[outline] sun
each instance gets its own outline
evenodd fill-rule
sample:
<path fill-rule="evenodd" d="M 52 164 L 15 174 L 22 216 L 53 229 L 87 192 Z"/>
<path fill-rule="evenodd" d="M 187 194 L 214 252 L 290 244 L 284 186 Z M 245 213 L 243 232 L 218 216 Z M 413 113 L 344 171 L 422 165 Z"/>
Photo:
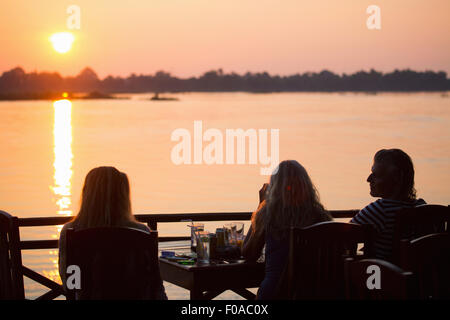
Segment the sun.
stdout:
<path fill-rule="evenodd" d="M 54 49 L 59 53 L 66 53 L 71 49 L 72 45 L 72 44 L 75 39 L 72 33 L 66 32 L 59 32 L 61 33 L 56 33 L 51 36 L 50 39 Z"/>

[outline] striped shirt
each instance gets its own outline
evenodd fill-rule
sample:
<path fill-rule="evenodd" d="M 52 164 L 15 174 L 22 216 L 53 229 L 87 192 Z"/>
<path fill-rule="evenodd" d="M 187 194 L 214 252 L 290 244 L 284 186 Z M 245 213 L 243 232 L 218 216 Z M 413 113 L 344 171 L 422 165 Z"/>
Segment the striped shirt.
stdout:
<path fill-rule="evenodd" d="M 392 252 L 395 217 L 396 212 L 405 208 L 411 208 L 420 205 L 427 204 L 423 199 L 419 199 L 413 202 L 408 202 L 384 199 L 379 199 L 376 201 L 371 203 L 354 216 L 351 221 L 352 223 L 363 224 L 369 224 L 373 225 L 376 232 L 374 242 L 374 253 L 376 258 L 387 260 L 390 259 Z"/>

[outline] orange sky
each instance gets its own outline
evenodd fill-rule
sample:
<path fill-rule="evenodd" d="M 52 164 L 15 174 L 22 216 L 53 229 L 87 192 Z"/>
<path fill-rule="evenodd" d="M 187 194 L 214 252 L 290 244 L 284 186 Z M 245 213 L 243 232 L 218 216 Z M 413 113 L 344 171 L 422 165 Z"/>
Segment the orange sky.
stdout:
<path fill-rule="evenodd" d="M 267 71 L 272 74 L 289 74 L 327 69 L 339 73 L 373 68 L 386 72 L 395 69 L 411 68 L 420 71 L 428 69 L 450 71 L 450 0 L 265 0 L 129 0 L 125 1 L 99 0 L 38 0 L 2 0 L 0 4 L 0 73 L 20 65 L 27 71 L 57 71 L 64 75 L 75 75 L 86 66 L 90 66 L 102 77 L 109 75 L 149 74 L 162 69 L 180 77 L 197 76 L 208 70 L 222 68 L 226 72 Z M 73 3 L 81 7 L 81 29 L 74 32 L 76 40 L 69 54 L 61 55 L 53 50 L 48 38 L 52 33 L 66 31 L 67 7 Z M 368 30 L 366 9 L 371 3 L 381 7 L 381 30 Z"/>

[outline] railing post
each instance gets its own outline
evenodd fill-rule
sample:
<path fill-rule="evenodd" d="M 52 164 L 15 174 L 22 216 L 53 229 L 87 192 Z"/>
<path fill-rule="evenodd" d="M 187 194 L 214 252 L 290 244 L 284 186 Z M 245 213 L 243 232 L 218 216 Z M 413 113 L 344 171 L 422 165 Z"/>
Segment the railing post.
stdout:
<path fill-rule="evenodd" d="M 11 245 L 12 243 L 11 250 L 11 265 L 13 276 L 13 281 L 15 281 L 17 298 L 20 299 L 25 299 L 25 292 L 23 275 L 22 268 L 22 255 L 20 247 L 20 238 L 18 218 L 13 216 L 11 223 Z"/>

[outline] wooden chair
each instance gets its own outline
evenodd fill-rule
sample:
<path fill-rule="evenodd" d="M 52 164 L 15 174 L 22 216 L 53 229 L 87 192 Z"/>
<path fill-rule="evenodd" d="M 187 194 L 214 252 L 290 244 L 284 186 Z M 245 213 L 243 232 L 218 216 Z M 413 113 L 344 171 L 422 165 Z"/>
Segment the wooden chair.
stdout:
<path fill-rule="evenodd" d="M 292 228 L 290 235 L 290 249 L 287 270 L 287 299 L 344 299 L 345 295 L 344 276 L 344 257 L 357 257 L 357 244 L 364 244 L 364 258 L 372 257 L 372 226 L 337 222 L 323 222 L 304 228 Z"/>
<path fill-rule="evenodd" d="M 0 210 L 0 299 L 5 300 L 25 299 L 22 268 L 22 260 L 20 248 L 20 240 L 18 222 L 18 218 Z"/>
<path fill-rule="evenodd" d="M 400 211 L 396 214 L 393 238 L 393 248 L 391 261 L 395 264 L 399 265 L 401 262 L 401 257 L 402 255 L 400 245 L 401 241 L 406 239 L 409 240 L 415 239 L 425 235 L 436 233 L 449 233 L 450 229 L 449 225 L 450 221 L 450 207 L 439 205 L 423 205 L 414 208 L 406 209 Z"/>
<path fill-rule="evenodd" d="M 376 259 L 365 259 L 356 261 L 350 257 L 345 260 L 345 272 L 346 298 L 356 300 L 406 300 L 416 297 L 416 289 L 414 283 L 414 276 L 412 272 L 408 272 L 401 269 L 397 266 L 387 261 Z M 369 288 L 367 283 L 369 278 L 374 275 L 374 271 L 368 268 L 375 266 L 380 277 L 379 288 Z"/>
<path fill-rule="evenodd" d="M 418 297 L 421 299 L 450 299 L 450 233 L 440 233 L 428 235 L 412 240 L 403 240 L 401 243 L 402 260 L 401 264 L 402 268 L 413 272 L 416 276 L 418 291 Z"/>
<path fill-rule="evenodd" d="M 68 299 L 84 300 L 141 299 L 159 299 L 162 285 L 159 267 L 158 252 L 158 234 L 155 230 L 149 234 L 143 231 L 131 228 L 119 227 L 110 227 L 108 228 L 92 228 L 76 231 L 72 229 L 67 229 L 66 252 L 67 266 L 74 265 L 79 266 L 81 273 L 81 289 L 68 290 Z"/>

